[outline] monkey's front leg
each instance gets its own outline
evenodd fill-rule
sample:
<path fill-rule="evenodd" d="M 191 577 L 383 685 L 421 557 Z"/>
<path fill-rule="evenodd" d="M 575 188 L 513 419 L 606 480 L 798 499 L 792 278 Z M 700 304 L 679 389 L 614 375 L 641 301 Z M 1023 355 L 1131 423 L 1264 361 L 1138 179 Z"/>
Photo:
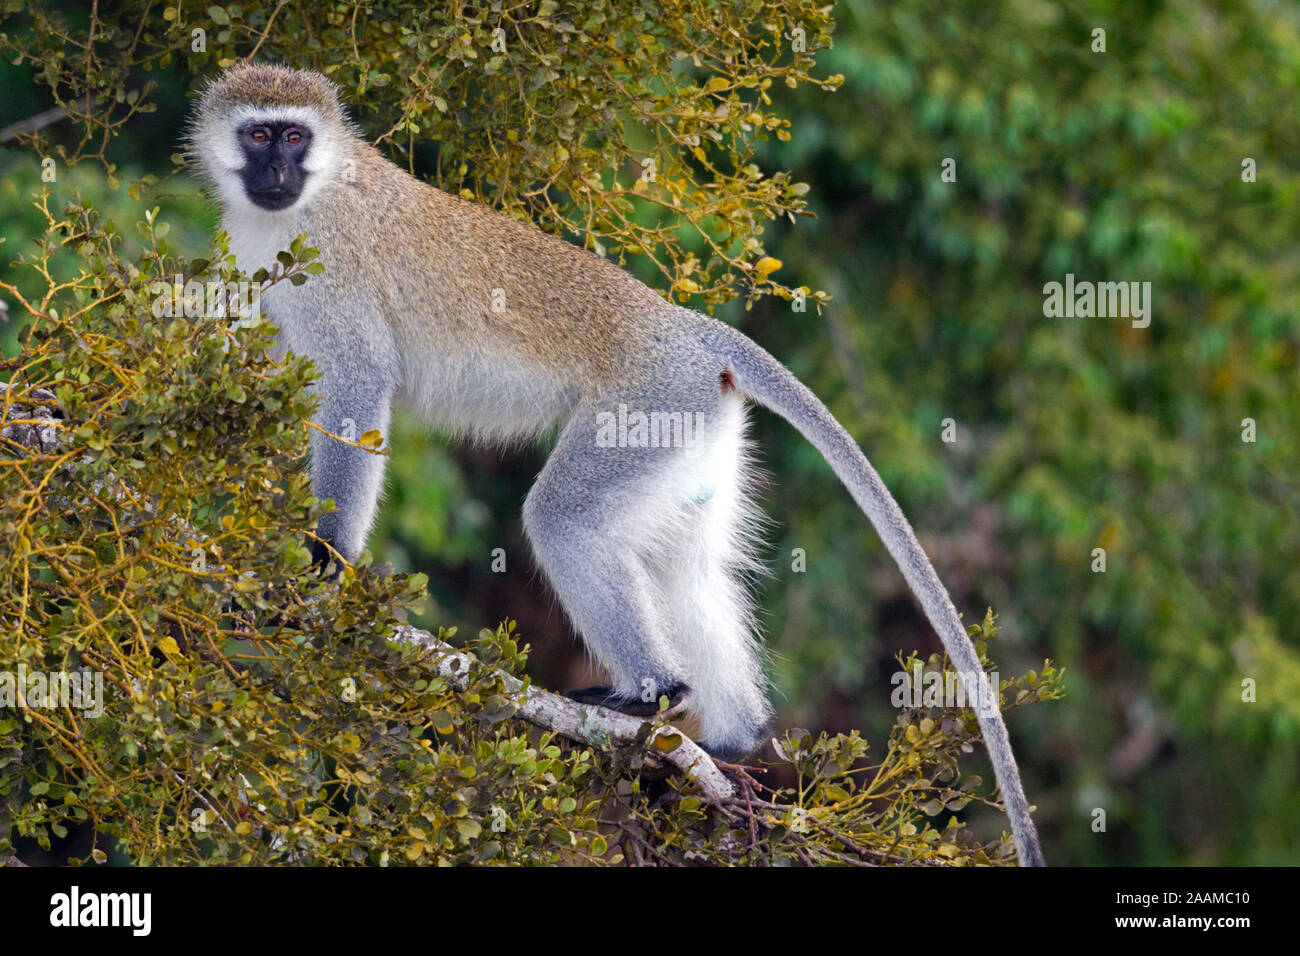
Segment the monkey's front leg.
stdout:
<path fill-rule="evenodd" d="M 328 369 L 316 388 L 322 399 L 315 421 L 329 435 L 313 430 L 311 441 L 311 471 L 313 491 L 317 498 L 334 500 L 335 510 L 321 517 L 312 551 L 314 564 L 323 568 L 336 558 L 335 551 L 350 563 L 360 554 L 374 519 L 383 485 L 386 457 L 355 445 L 368 431 L 377 430 L 387 442 L 395 386 L 387 377 L 369 370 L 353 370 L 350 375 Z"/>

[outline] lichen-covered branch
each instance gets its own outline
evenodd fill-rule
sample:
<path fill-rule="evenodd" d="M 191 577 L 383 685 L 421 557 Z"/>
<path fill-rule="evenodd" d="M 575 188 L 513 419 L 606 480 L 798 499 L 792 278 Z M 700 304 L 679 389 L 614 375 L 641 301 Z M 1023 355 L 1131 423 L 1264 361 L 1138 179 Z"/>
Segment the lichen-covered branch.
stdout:
<path fill-rule="evenodd" d="M 527 687 L 516 677 L 500 671 L 500 676 L 519 707 L 514 716 L 580 743 L 602 749 L 639 745 L 645 721 L 603 707 L 581 704 L 543 689 Z M 732 796 L 736 789 L 705 751 L 675 727 L 665 726 L 654 730 L 643 744 L 697 783 L 706 797 L 716 801 Z M 398 628 L 398 639 L 442 652 L 438 665 L 438 674 L 462 691 L 467 685 L 467 674 L 473 662 L 470 656 L 427 632 L 411 626 Z"/>

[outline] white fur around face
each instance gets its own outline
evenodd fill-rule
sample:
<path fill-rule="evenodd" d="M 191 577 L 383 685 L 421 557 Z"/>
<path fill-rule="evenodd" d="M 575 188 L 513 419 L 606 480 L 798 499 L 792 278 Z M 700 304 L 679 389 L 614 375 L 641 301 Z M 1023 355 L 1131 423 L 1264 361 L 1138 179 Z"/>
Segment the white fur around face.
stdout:
<path fill-rule="evenodd" d="M 205 123 L 194 135 L 194 151 L 215 188 L 226 218 L 238 217 L 240 225 L 256 229 L 276 228 L 278 224 L 294 220 L 328 182 L 335 177 L 343 149 L 340 135 L 319 111 L 311 107 L 291 106 L 261 107 L 245 105 L 236 107 Z M 283 210 L 271 211 L 262 209 L 251 202 L 245 192 L 241 175 L 247 160 L 239 143 L 238 131 L 248 123 L 294 123 L 309 129 L 312 140 L 302 163 L 307 175 L 302 194 L 295 204 Z M 227 225 L 227 232 L 235 233 L 232 225 Z"/>

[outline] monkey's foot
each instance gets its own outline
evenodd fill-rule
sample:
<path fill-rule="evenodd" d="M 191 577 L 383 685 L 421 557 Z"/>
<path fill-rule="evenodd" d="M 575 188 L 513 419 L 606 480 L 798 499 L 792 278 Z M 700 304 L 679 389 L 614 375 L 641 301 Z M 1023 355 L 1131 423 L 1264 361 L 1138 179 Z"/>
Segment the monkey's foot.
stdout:
<path fill-rule="evenodd" d="M 623 697 L 611 686 L 599 685 L 568 691 L 563 695 L 579 703 L 605 707 L 631 716 L 642 717 L 653 717 L 659 713 L 659 697 L 668 696 L 670 710 L 678 705 L 690 689 L 684 684 L 676 684 L 664 689 L 651 701 Z"/>

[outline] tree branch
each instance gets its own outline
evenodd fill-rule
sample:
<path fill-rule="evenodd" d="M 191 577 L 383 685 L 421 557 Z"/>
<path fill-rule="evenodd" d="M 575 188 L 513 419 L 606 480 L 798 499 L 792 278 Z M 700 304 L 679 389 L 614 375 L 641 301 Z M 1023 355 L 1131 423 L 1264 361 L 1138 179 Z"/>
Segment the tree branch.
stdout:
<path fill-rule="evenodd" d="M 64 107 L 58 106 L 41 112 L 0 129 L 0 142 L 4 142 L 17 137 L 21 134 L 30 134 L 65 118 L 68 114 Z"/>
<path fill-rule="evenodd" d="M 497 671 L 518 709 L 515 716 L 580 743 L 599 748 L 638 746 L 644 720 L 599 706 L 582 704 L 548 691 L 533 687 L 525 689 L 522 681 L 507 673 Z M 721 800 L 734 796 L 735 787 L 713 760 L 700 746 L 674 727 L 666 726 L 654 731 L 643 745 L 697 783 L 709 800 Z M 439 652 L 438 674 L 460 690 L 465 689 L 472 658 L 426 631 L 407 625 L 398 627 L 397 640 L 422 646 Z"/>

